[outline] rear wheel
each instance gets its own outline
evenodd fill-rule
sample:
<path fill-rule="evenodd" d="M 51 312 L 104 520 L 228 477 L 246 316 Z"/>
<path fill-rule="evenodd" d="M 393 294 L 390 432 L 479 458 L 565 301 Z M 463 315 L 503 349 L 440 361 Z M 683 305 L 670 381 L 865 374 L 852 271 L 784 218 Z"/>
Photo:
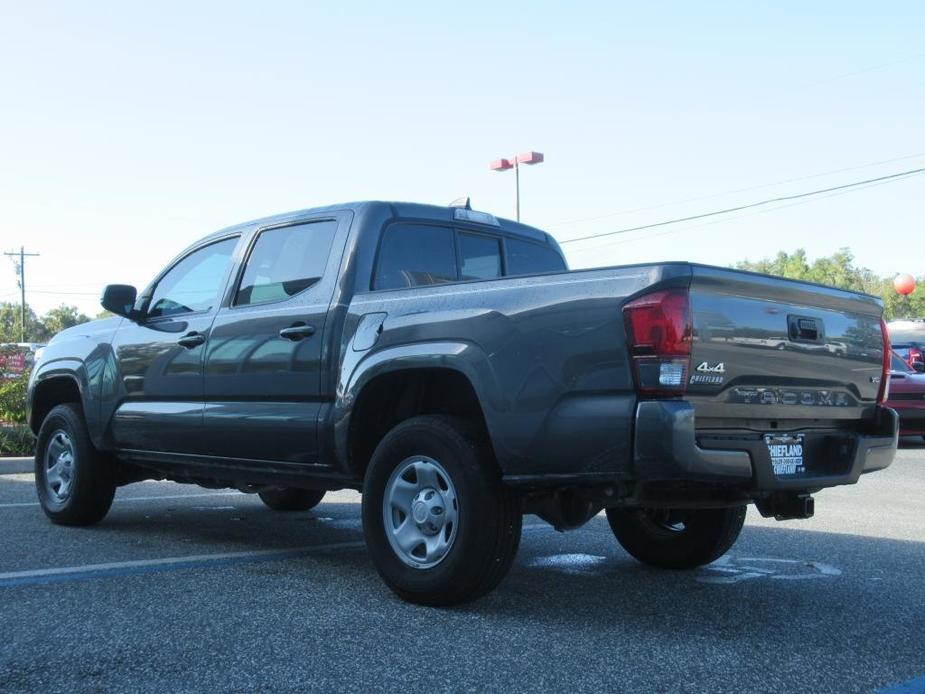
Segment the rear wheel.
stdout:
<path fill-rule="evenodd" d="M 43 422 L 37 437 L 35 459 L 35 483 L 40 504 L 47 517 L 56 524 L 78 526 L 94 524 L 104 518 L 112 504 L 116 487 L 112 461 L 95 449 L 89 437 L 83 417 L 82 409 L 76 404 L 69 403 L 56 406 L 50 411 Z"/>
<path fill-rule="evenodd" d="M 522 513 L 515 494 L 503 485 L 487 439 L 470 421 L 447 417 L 422 415 L 399 424 L 386 435 L 373 454 L 364 483 L 362 512 L 365 538 L 372 561 L 386 584 L 400 597 L 411 602 L 436 606 L 448 606 L 473 600 L 491 591 L 506 575 L 516 554 L 521 534 Z"/>
<path fill-rule="evenodd" d="M 275 511 L 288 512 L 306 511 L 314 508 L 320 503 L 325 495 L 325 490 L 310 490 L 302 489 L 283 488 L 279 489 L 267 489 L 257 493 L 260 498 L 267 507 Z"/>
<path fill-rule="evenodd" d="M 728 508 L 704 509 L 636 509 L 612 508 L 607 510 L 607 517 L 614 535 L 625 550 L 641 562 L 659 567 L 678 569 L 691 568 L 711 563 L 723 555 L 735 542 L 743 526 L 746 514 L 746 506 Z"/>

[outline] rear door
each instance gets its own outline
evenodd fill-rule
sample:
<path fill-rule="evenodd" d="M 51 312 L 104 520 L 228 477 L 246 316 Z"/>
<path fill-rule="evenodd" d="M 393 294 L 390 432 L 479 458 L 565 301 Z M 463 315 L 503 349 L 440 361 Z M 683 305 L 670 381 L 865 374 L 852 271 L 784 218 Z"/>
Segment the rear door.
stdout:
<path fill-rule="evenodd" d="M 327 315 L 334 291 L 350 221 L 350 213 L 339 213 L 256 230 L 228 304 L 219 311 L 210 334 L 205 363 L 205 402 L 203 432 L 209 443 L 211 454 L 227 458 L 310 464 L 318 461 L 317 423 L 325 404 L 333 399 L 328 364 L 331 349 L 326 348 Z"/>

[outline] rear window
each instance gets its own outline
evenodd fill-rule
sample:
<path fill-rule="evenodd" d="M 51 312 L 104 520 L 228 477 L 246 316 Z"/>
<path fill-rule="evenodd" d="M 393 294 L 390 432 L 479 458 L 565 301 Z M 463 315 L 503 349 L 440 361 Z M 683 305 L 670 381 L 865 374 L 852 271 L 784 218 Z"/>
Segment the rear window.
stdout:
<path fill-rule="evenodd" d="M 550 246 L 532 242 L 506 239 L 507 253 L 507 275 L 522 275 L 564 271 L 567 269 L 561 256 Z"/>
<path fill-rule="evenodd" d="M 458 237 L 460 260 L 460 280 L 490 279 L 501 277 L 501 254 L 500 239 L 496 237 L 461 232 Z"/>
<path fill-rule="evenodd" d="M 400 223 L 386 227 L 379 252 L 379 258 L 373 285 L 375 289 L 392 289 L 437 284 L 457 281 L 456 258 L 453 228 L 418 224 L 406 224 Z"/>

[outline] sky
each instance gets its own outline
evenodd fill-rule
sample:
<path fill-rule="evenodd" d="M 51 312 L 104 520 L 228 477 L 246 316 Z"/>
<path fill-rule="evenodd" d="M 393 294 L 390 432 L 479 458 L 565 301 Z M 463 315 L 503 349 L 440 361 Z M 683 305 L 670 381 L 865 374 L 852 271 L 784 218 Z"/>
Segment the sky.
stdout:
<path fill-rule="evenodd" d="M 925 167 L 925 4 L 918 2 L 417 3 L 205 2 L 0 2 L 0 250 L 38 252 L 26 264 L 27 301 L 40 313 L 65 302 L 95 315 L 102 285 L 121 282 L 143 286 L 183 248 L 214 229 L 279 212 L 359 199 L 408 200 L 442 205 L 468 194 L 475 209 L 514 217 L 514 175 L 489 171 L 488 161 L 530 150 L 544 152 L 545 163 L 522 169 L 522 219 L 561 240 L 597 234 Z M 563 245 L 573 268 L 677 259 L 725 265 L 804 247 L 812 258 L 850 246 L 859 263 L 884 276 L 900 272 L 925 275 L 921 251 L 925 219 L 925 175 L 836 195 Z M 0 301 L 19 301 L 13 264 L 0 256 Z"/>

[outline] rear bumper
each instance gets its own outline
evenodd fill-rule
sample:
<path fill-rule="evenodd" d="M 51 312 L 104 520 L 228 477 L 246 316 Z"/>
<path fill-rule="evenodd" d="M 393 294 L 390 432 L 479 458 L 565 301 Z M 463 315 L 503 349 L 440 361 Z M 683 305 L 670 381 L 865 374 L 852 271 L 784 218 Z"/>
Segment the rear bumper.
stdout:
<path fill-rule="evenodd" d="M 886 407 L 878 407 L 876 420 L 865 433 L 815 432 L 809 435 L 813 450 L 813 462 L 802 475 L 784 478 L 775 475 L 766 445 L 761 434 L 730 436 L 696 431 L 693 405 L 684 401 L 642 401 L 637 406 L 634 436 L 634 477 L 641 482 L 685 482 L 732 485 L 751 491 L 808 490 L 855 483 L 861 474 L 889 467 L 894 457 L 899 436 L 899 418 L 895 411 Z"/>

